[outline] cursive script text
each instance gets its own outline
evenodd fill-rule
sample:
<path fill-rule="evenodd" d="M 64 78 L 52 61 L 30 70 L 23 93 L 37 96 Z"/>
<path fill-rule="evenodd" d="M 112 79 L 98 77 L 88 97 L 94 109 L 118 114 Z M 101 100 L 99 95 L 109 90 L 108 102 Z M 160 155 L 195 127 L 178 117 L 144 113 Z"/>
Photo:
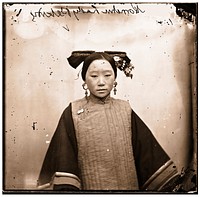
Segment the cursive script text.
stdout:
<path fill-rule="evenodd" d="M 53 17 L 66 17 L 64 16 L 73 17 L 73 16 L 77 19 L 75 20 L 80 20 L 79 15 L 80 14 L 117 14 L 132 15 L 146 12 L 140 8 L 139 7 L 138 5 L 134 6 L 131 2 L 130 7 L 131 8 L 121 9 L 117 8 L 117 6 L 116 5 L 112 5 L 112 6 L 110 9 L 108 8 L 101 10 L 94 5 L 93 6 L 92 4 L 90 9 L 86 9 L 80 6 L 79 6 L 75 9 L 69 9 L 69 7 L 68 6 L 64 7 L 60 7 L 59 9 L 54 9 L 52 8 L 48 11 L 44 11 L 42 7 L 37 11 L 33 12 L 31 10 L 30 14 L 32 17 L 32 21 L 35 22 L 36 20 L 36 18 L 44 17 L 48 18 Z"/>

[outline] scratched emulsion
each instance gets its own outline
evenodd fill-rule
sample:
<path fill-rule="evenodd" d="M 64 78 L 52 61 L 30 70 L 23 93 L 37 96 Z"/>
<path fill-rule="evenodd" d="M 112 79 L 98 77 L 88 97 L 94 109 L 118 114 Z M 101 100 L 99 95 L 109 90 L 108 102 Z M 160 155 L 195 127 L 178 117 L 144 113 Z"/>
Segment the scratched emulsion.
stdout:
<path fill-rule="evenodd" d="M 185 171 L 191 160 L 191 156 L 196 156 L 192 151 L 194 145 L 192 140 L 195 126 L 195 120 L 193 116 L 195 107 L 195 97 L 191 98 L 195 92 L 195 74 L 196 62 L 195 58 L 196 26 L 196 13 L 190 11 L 187 6 L 180 7 L 180 5 L 168 3 L 149 3 L 97 4 L 54 4 L 37 3 L 31 4 L 12 4 L 4 3 L 5 21 L 5 121 L 5 188 L 9 190 L 16 189 L 36 189 L 37 179 L 45 154 L 62 112 L 69 103 L 84 96 L 80 74 L 81 67 L 75 70 L 67 65 L 67 59 L 73 50 L 94 50 L 98 51 L 111 50 L 126 51 L 134 66 L 133 79 L 125 78 L 119 70 L 117 79 L 118 85 L 116 98 L 121 98 L 129 101 L 132 107 L 150 128 L 160 143 L 175 162 L 180 172 Z M 189 180 L 194 185 L 195 177 L 188 173 Z"/>

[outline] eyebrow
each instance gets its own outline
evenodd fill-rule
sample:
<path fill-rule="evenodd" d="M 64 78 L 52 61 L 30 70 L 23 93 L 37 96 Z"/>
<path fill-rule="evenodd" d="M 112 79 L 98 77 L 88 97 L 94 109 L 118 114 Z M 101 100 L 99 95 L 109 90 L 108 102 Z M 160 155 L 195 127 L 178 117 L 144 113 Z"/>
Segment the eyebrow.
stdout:
<path fill-rule="evenodd" d="M 99 70 L 91 70 L 90 73 L 99 72 Z M 112 72 L 112 70 L 104 70 L 101 72 Z"/>
<path fill-rule="evenodd" d="M 111 68 L 110 70 L 105 70 L 102 72 L 112 72 Z"/>

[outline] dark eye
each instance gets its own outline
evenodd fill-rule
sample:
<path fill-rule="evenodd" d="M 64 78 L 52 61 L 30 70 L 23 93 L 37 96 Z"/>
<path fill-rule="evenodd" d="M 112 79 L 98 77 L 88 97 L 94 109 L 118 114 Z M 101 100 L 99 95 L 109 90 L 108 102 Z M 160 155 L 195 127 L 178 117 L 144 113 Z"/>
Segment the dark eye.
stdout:
<path fill-rule="evenodd" d="M 107 74 L 104 76 L 109 77 L 111 76 L 111 74 Z"/>
<path fill-rule="evenodd" d="M 92 78 L 96 78 L 98 76 L 96 75 L 91 75 Z"/>

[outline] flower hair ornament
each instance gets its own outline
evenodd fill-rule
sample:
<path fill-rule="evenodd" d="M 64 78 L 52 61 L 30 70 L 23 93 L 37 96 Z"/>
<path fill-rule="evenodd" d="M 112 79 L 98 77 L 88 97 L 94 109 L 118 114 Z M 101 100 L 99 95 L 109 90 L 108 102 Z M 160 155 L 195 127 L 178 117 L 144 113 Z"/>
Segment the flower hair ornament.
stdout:
<path fill-rule="evenodd" d="M 131 73 L 134 68 L 134 66 L 130 63 L 131 61 L 127 56 L 125 52 L 115 51 L 105 51 L 103 52 L 109 55 L 113 58 L 115 62 L 115 66 L 122 71 L 123 71 L 126 76 L 132 78 L 133 74 Z M 68 58 L 67 59 L 69 63 L 72 67 L 76 69 L 87 57 L 96 52 L 91 50 L 87 50 L 85 51 L 73 51 L 70 57 Z"/>

